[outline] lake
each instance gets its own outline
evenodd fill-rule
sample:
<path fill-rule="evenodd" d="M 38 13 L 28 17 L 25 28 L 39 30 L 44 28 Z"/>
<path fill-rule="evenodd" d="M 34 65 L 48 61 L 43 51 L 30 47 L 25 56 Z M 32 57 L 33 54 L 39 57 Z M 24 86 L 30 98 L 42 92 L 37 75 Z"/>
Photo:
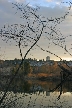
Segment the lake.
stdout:
<path fill-rule="evenodd" d="M 60 88 L 55 90 L 54 92 L 51 92 L 52 89 L 56 87 L 57 83 L 58 85 L 59 83 L 58 81 L 52 82 L 54 81 L 46 81 L 30 80 L 26 81 L 20 80 L 14 80 L 14 81 L 10 88 L 9 87 L 9 91 L 8 91 L 6 96 L 1 105 L 1 108 L 72 108 L 72 82 L 69 81 L 63 84 L 62 91 L 62 93 L 59 100 L 58 97 L 60 93 L 59 90 L 60 92 Z M 0 99 L 4 93 L 4 90 L 2 89 L 0 89 Z"/>

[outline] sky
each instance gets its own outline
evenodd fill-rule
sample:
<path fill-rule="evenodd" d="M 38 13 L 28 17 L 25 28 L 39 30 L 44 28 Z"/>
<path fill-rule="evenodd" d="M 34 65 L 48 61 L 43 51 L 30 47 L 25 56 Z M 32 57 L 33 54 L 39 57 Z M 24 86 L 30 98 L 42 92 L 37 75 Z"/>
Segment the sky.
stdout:
<path fill-rule="evenodd" d="M 27 20 L 26 20 L 20 17 L 24 15 L 18 10 L 17 12 L 17 8 L 11 3 L 17 3 L 25 5 L 28 4 L 29 7 L 34 8 L 37 6 L 41 8 L 35 13 L 40 16 L 41 20 L 42 19 L 47 21 L 47 17 L 49 19 L 53 18 L 52 19 L 58 18 L 64 16 L 66 12 L 68 12 L 69 11 L 69 14 L 67 16 L 64 20 L 65 21 L 60 22 L 60 24 L 57 24 L 56 28 L 55 29 L 58 34 L 53 33 L 53 39 L 49 34 L 45 34 L 44 32 L 51 33 L 51 30 L 47 27 L 54 27 L 56 23 L 52 23 L 50 22 L 45 25 L 47 25 L 43 33 L 42 31 L 42 35 L 40 39 L 37 43 L 38 44 L 34 46 L 32 50 L 28 53 L 27 58 L 36 58 L 37 60 L 42 59 L 46 59 L 46 56 L 50 56 L 50 59 L 53 60 L 60 60 L 59 58 L 55 56 L 55 54 L 62 58 L 64 60 L 72 60 L 72 55 L 71 57 L 72 51 L 72 37 L 70 36 L 72 33 L 72 9 L 71 7 L 70 11 L 68 9 L 69 5 L 69 4 L 68 0 L 0 0 L 0 30 L 3 29 L 4 25 L 8 25 L 17 24 L 23 24 L 23 25 L 27 24 Z M 15 45 L 17 45 L 16 41 L 12 40 L 13 39 L 9 40 L 6 44 L 6 41 L 2 41 L 4 40 L 4 38 L 0 36 L 0 59 L 8 59 L 21 58 L 20 55 L 20 51 L 18 46 Z M 23 57 L 32 44 L 26 41 L 25 44 L 29 45 L 28 46 L 24 48 L 22 46 L 22 51 Z M 32 26 L 32 22 L 34 19 L 30 14 L 30 26 Z M 34 29 L 37 29 L 37 24 L 39 24 L 38 22 L 35 22 L 33 26 Z M 42 25 L 40 24 L 38 34 L 39 34 L 42 27 Z M 36 38 L 34 32 L 31 36 L 34 38 Z M 28 30 L 27 35 L 32 32 L 29 32 Z M 40 49 L 43 48 L 44 50 L 44 51 Z M 18 29 L 20 29 L 19 26 Z M 34 41 L 32 40 L 31 40 L 32 42 Z M 67 1 L 68 3 L 65 2 Z M 54 44 L 56 43 L 57 45 Z M 44 16 L 44 19 L 43 18 Z M 6 29 L 7 31 L 7 28 Z M 14 31 L 14 28 L 13 29 Z M 39 46 L 41 47 L 38 47 Z M 60 47 L 61 46 L 63 47 Z M 49 53 L 50 52 L 52 53 Z"/>

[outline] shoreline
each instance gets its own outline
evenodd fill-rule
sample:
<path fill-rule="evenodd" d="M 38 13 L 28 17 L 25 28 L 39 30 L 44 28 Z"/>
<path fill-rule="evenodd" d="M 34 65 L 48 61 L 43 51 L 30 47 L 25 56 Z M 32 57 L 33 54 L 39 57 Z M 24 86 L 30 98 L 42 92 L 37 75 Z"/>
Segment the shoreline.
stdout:
<path fill-rule="evenodd" d="M 42 77 L 33 76 L 29 77 L 31 76 L 27 77 L 29 76 L 24 76 L 22 77 L 18 75 L 14 78 L 17 79 L 22 79 L 27 81 L 28 80 L 33 80 L 46 81 L 60 81 L 62 79 L 58 76 L 46 76 L 48 77 L 40 76 Z M 8 79 L 6 78 L 10 79 L 14 76 L 12 75 L 0 75 L 0 79 Z M 72 81 L 72 78 L 68 78 L 67 81 Z"/>

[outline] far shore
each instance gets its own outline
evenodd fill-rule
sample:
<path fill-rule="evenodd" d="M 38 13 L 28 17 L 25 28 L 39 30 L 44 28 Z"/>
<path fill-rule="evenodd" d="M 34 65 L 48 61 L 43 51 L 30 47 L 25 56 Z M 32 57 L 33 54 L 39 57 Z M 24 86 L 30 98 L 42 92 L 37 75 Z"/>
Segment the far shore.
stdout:
<path fill-rule="evenodd" d="M 28 75 L 24 76 L 16 75 L 15 78 L 17 79 L 30 80 L 34 80 L 47 81 L 60 81 L 61 79 L 61 77 L 59 76 L 37 76 L 36 74 L 32 74 L 31 76 Z M 0 74 L 0 79 L 8 79 L 6 78 L 10 79 L 14 76 L 12 75 L 8 75 L 4 74 L 6 75 L 3 74 L 1 76 Z M 72 78 L 68 78 L 67 81 L 72 81 Z"/>

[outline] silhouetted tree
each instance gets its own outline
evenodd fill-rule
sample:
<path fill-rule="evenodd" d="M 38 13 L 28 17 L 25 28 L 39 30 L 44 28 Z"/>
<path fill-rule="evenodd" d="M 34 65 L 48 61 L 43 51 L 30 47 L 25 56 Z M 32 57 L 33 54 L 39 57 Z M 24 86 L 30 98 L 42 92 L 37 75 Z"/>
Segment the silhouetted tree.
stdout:
<path fill-rule="evenodd" d="M 5 97 L 8 90 L 8 89 L 13 81 L 16 75 L 18 74 L 19 70 L 26 58 L 26 57 L 30 51 L 34 48 L 35 45 L 43 51 L 47 52 L 54 55 L 55 56 L 61 60 L 62 60 L 62 58 L 55 54 L 51 51 L 44 49 L 40 46 L 39 46 L 37 42 L 39 41 L 42 36 L 42 35 L 46 35 L 46 37 L 48 40 L 52 40 L 52 43 L 55 45 L 59 46 L 61 48 L 65 49 L 66 52 L 72 56 L 72 54 L 67 50 L 66 46 L 64 47 L 62 43 L 63 43 L 66 37 L 63 37 L 63 36 L 60 31 L 56 28 L 58 24 L 59 24 L 63 21 L 64 21 L 67 15 L 68 15 L 71 8 L 72 3 L 70 1 L 69 4 L 69 10 L 64 14 L 65 15 L 58 18 L 50 18 L 52 19 L 47 18 L 41 19 L 37 12 L 39 8 L 40 7 L 34 8 L 33 8 L 27 5 L 23 7 L 23 5 L 17 4 L 12 4 L 17 8 L 17 12 L 18 10 L 22 12 L 22 14 L 21 18 L 24 19 L 25 23 L 26 24 L 19 24 L 21 25 L 16 24 L 8 25 L 9 26 L 5 25 L 4 26 L 2 30 L 1 28 L 0 35 L 3 40 L 3 41 L 8 42 L 10 39 L 10 41 L 14 40 L 16 42 L 16 46 L 18 46 L 20 51 L 20 55 L 22 59 L 22 60 L 18 68 L 13 76 L 10 81 L 5 91 L 5 92 L 0 101 L 0 105 L 3 101 L 3 100 Z M 64 78 L 65 74 L 64 76 L 65 72 L 63 75 L 64 75 L 62 80 L 62 78 L 61 79 L 61 83 L 55 87 L 52 91 L 56 90 L 57 88 L 61 87 L 60 96 L 62 93 L 62 85 L 67 79 L 71 74 L 71 70 L 66 70 L 66 72 L 70 73 Z M 23 55 L 22 50 L 22 48 L 26 48 L 27 47 L 28 49 L 25 54 L 26 55 Z M 25 71 L 27 74 L 27 66 L 29 66 L 26 62 L 25 67 Z M 65 68 L 60 67 L 64 72 L 65 70 L 64 70 Z M 70 68 L 64 60 L 63 62 Z M 61 96 L 57 97 L 60 98 L 60 97 Z M 48 24 L 50 23 L 51 25 Z M 32 21 L 31 19 L 32 17 Z M 54 36 L 55 34 L 55 38 Z M 62 77 L 62 73 L 61 76 Z"/>

